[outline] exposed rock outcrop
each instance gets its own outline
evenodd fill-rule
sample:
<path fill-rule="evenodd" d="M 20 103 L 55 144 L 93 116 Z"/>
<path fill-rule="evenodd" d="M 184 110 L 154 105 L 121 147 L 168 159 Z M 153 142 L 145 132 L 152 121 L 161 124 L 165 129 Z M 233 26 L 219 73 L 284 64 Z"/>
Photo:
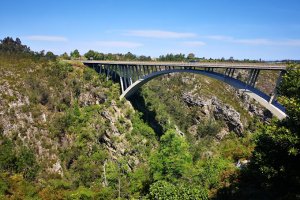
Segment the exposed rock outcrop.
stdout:
<path fill-rule="evenodd" d="M 45 168 L 47 172 L 52 173 L 56 173 L 60 175 L 64 175 L 60 164 L 61 162 L 56 151 L 59 145 L 57 141 L 52 139 L 50 136 L 51 135 L 49 131 L 43 127 L 47 121 L 46 118 L 47 117 L 46 113 L 42 113 L 42 114 L 34 117 L 32 113 L 28 108 L 30 107 L 31 103 L 28 96 L 20 92 L 7 82 L 3 82 L 5 83 L 0 85 L 0 133 L 9 138 L 21 141 L 22 145 L 29 147 L 35 151 L 37 156 L 36 157 L 39 162 L 44 164 L 43 168 Z"/>
<path fill-rule="evenodd" d="M 240 90 L 234 90 L 236 91 L 236 95 L 241 101 L 240 100 L 240 104 L 245 110 L 249 111 L 248 112 L 251 116 L 255 116 L 259 118 L 263 121 L 265 122 L 269 121 L 272 117 L 272 113 L 258 104 L 255 100 L 250 98 L 247 94 L 244 93 L 239 91 Z"/>
<path fill-rule="evenodd" d="M 95 88 L 90 91 L 85 92 L 80 94 L 79 99 L 80 106 L 86 106 L 91 105 L 100 104 L 104 103 L 107 99 L 107 97 L 103 92 L 99 91 Z"/>
<path fill-rule="evenodd" d="M 108 150 L 108 151 L 113 159 L 117 160 L 118 158 L 126 156 L 129 157 L 128 164 L 129 169 L 133 169 L 136 165 L 140 163 L 139 159 L 135 156 L 134 157 L 135 151 L 127 140 L 126 138 L 126 134 L 121 134 L 123 133 L 119 130 L 120 126 L 128 129 L 128 133 L 132 131 L 132 125 L 130 120 L 126 118 L 121 110 L 117 106 L 115 101 L 112 101 L 111 105 L 112 111 L 106 110 L 101 113 L 101 117 L 105 118 L 109 124 L 109 128 L 105 130 L 105 131 L 104 135 L 100 138 L 100 142 L 104 144 Z M 121 125 L 120 123 L 121 120 Z"/>
<path fill-rule="evenodd" d="M 193 94 L 189 92 L 185 92 L 182 96 L 184 102 L 189 106 L 197 106 L 201 109 L 204 116 L 209 117 L 209 116 L 213 117 L 218 120 L 221 120 L 225 122 L 227 126 L 229 131 L 233 131 L 238 135 L 242 135 L 244 130 L 244 127 L 242 123 L 240 118 L 240 114 L 232 107 L 228 105 L 226 105 L 219 101 L 216 97 L 212 97 L 211 99 L 206 99 L 202 97 Z"/>
<path fill-rule="evenodd" d="M 232 107 L 228 105 L 226 105 L 220 102 L 219 101 L 216 97 L 213 97 L 211 101 L 212 101 L 212 108 L 213 114 L 215 118 L 216 119 L 224 121 L 228 127 L 229 131 L 233 131 L 240 136 L 243 134 L 244 128 L 242 123 L 240 119 L 240 113 L 239 113 Z"/>

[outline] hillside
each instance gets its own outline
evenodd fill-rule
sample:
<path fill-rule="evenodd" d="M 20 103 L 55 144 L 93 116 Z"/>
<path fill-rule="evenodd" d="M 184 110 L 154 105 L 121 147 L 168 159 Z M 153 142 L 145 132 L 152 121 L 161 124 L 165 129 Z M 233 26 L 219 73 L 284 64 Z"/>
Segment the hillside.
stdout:
<path fill-rule="evenodd" d="M 2 174 L 2 178 L 9 182 L 4 193 L 13 198 L 22 195 L 26 196 L 27 184 L 16 189 L 20 181 L 34 181 L 41 189 L 39 193 L 41 197 L 51 195 L 53 188 L 59 192 L 61 186 L 68 191 L 71 182 L 76 188 L 80 185 L 91 187 L 95 185 L 105 186 L 104 175 L 109 182 L 114 182 L 118 178 L 115 170 L 123 168 L 131 175 L 138 165 L 142 169 L 151 151 L 157 144 L 153 130 L 141 121 L 128 102 L 122 102 L 118 101 L 119 91 L 119 86 L 110 81 L 106 82 L 104 77 L 97 74 L 92 70 L 78 63 L 72 64 L 54 61 L 35 61 L 30 58 L 17 58 L 13 60 L 1 57 L 1 71 L 2 77 L 0 86 L 1 102 L 0 106 L 1 142 L 1 165 L 9 174 Z M 114 188 L 115 183 L 109 185 Z M 50 184 L 48 180 L 54 180 Z M 107 171 L 106 175 L 103 171 Z"/>
<path fill-rule="evenodd" d="M 272 123 L 269 113 L 247 97 L 221 82 L 198 75 L 182 74 L 171 74 L 149 81 L 133 98 L 120 100 L 120 88 L 118 83 L 114 83 L 102 75 L 76 61 L 63 61 L 51 56 L 36 54 L 19 44 L 20 50 L 13 49 L 13 53 L 3 50 L 0 55 L 0 150 L 0 199 L 209 199 L 219 199 L 231 197 L 237 192 L 240 176 L 249 164 L 255 145 L 255 131 L 266 123 Z M 262 199 L 269 198 L 268 193 L 261 193 L 261 189 L 251 186 L 251 191 L 242 191 L 242 197 L 254 195 Z"/>

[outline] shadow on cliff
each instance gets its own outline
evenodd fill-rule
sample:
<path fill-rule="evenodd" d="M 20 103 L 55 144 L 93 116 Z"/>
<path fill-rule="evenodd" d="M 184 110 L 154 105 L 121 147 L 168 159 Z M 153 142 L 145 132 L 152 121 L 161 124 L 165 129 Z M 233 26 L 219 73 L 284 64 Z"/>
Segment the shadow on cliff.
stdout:
<path fill-rule="evenodd" d="M 143 97 L 140 93 L 140 91 L 138 91 L 130 97 L 128 99 L 131 103 L 135 110 L 136 110 L 142 113 L 142 118 L 145 122 L 149 124 L 150 126 L 155 132 L 158 138 L 160 138 L 163 134 L 164 133 L 163 128 L 155 119 L 156 118 L 156 114 L 154 111 L 150 111 L 147 107 L 147 106 Z"/>

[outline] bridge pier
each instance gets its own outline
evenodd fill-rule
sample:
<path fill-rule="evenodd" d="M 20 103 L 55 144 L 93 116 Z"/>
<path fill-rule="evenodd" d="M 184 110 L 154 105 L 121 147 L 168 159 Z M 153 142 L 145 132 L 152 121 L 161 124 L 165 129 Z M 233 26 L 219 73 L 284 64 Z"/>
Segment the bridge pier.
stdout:
<path fill-rule="evenodd" d="M 230 75 L 230 77 L 233 77 L 234 75 L 235 69 L 232 69 L 232 71 Z"/>
<path fill-rule="evenodd" d="M 257 81 L 258 76 L 260 71 L 259 69 L 254 69 L 252 73 L 252 76 L 249 83 L 248 84 L 253 87 L 254 87 Z"/>
<path fill-rule="evenodd" d="M 275 87 L 270 97 L 269 103 L 271 104 L 276 100 L 277 96 L 277 89 L 282 79 L 282 77 L 286 72 L 281 70 L 278 77 L 276 82 Z"/>
<path fill-rule="evenodd" d="M 120 82 L 122 94 L 124 92 L 123 79 L 124 78 L 120 76 Z"/>
<path fill-rule="evenodd" d="M 110 66 L 106 65 L 105 66 L 106 80 L 107 82 L 109 78 L 109 67 Z"/>

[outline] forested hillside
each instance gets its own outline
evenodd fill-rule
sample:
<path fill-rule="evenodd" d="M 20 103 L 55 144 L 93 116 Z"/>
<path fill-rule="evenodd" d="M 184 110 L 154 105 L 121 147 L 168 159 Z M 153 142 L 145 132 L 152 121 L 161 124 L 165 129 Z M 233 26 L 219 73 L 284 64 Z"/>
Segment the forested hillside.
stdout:
<path fill-rule="evenodd" d="M 18 39 L 5 38 L 0 45 L 0 199 L 254 199 L 299 199 L 299 142 L 300 68 L 292 65 L 283 79 L 283 83 L 280 87 L 281 101 L 286 106 L 289 117 L 282 121 L 273 120 L 270 114 L 248 97 L 217 81 L 199 75 L 181 74 L 167 75 L 147 83 L 131 100 L 120 100 L 120 86 L 77 61 L 66 61 L 50 52 L 33 52 Z"/>

